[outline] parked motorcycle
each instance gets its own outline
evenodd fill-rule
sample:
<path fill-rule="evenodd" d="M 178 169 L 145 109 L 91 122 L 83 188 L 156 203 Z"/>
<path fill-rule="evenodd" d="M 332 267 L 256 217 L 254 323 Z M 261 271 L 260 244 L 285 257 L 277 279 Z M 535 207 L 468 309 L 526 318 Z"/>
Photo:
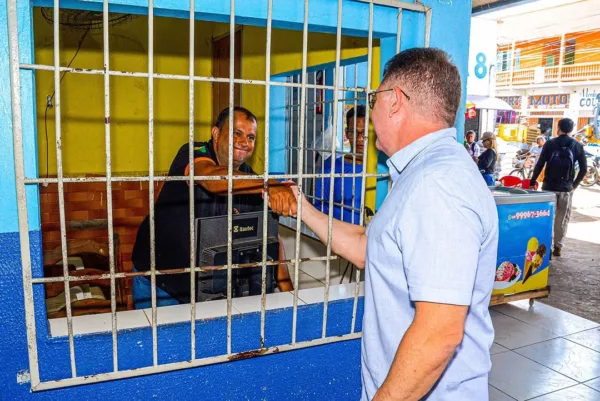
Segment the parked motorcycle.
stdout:
<path fill-rule="evenodd" d="M 587 162 L 587 171 L 585 176 L 581 182 L 581 186 L 588 187 L 592 186 L 596 184 L 600 185 L 600 155 L 596 156 L 586 152 Z"/>

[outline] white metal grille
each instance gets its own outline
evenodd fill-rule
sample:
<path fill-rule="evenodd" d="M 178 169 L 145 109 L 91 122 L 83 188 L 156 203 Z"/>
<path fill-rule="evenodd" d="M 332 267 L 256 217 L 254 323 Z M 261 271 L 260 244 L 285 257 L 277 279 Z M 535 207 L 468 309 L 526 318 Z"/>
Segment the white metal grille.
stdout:
<path fill-rule="evenodd" d="M 333 118 L 337 121 L 335 126 L 339 132 L 345 126 L 337 127 L 340 119 L 345 121 L 346 110 L 339 105 L 348 105 L 356 111 L 359 104 L 366 108 L 366 92 L 356 92 L 339 100 L 337 108 L 338 115 L 334 115 L 334 100 L 326 100 L 326 93 L 332 91 L 320 91 L 315 88 L 306 92 L 306 108 L 304 119 L 305 128 L 303 132 L 304 142 L 304 159 L 303 170 L 309 174 L 303 181 L 304 195 L 312 202 L 319 202 L 324 205 L 329 203 L 325 193 L 325 185 L 320 185 L 320 190 L 317 190 L 317 183 L 324 175 L 326 162 L 331 164 L 333 170 L 333 160 L 346 157 L 352 160 L 353 170 L 349 176 L 344 169 L 334 175 L 339 175 L 341 182 L 341 194 L 345 193 L 346 178 L 351 178 L 351 188 L 352 197 L 350 205 L 333 201 L 332 206 L 340 208 L 342 216 L 346 210 L 352 211 L 352 224 L 360 224 L 356 216 L 360 208 L 355 207 L 356 194 L 360 193 L 362 187 L 356 188 L 357 182 L 362 175 L 356 171 L 357 157 L 363 156 L 357 152 L 356 145 L 357 136 L 356 131 L 357 117 L 353 119 L 354 127 L 347 127 L 351 132 L 353 148 L 345 149 L 333 127 Z M 298 160 L 300 131 L 298 122 L 300 117 L 301 104 L 299 96 L 300 90 L 295 87 L 287 87 L 286 95 L 286 174 L 297 174 L 299 170 Z M 355 89 L 367 89 L 359 85 L 359 63 L 352 65 L 353 81 L 352 85 L 348 84 L 346 77 L 349 66 L 341 66 L 337 84 L 350 86 Z M 308 84 L 316 84 L 321 76 L 324 83 L 328 70 L 319 70 L 307 74 Z M 299 83 L 303 77 L 299 75 L 292 75 L 286 78 L 288 83 Z M 328 149 L 326 140 L 333 140 Z M 335 153 L 331 154 L 331 148 L 335 148 Z"/>
<path fill-rule="evenodd" d="M 306 131 L 307 90 L 333 90 L 332 112 L 332 132 L 336 133 L 340 90 L 355 93 L 354 98 L 365 97 L 371 89 L 371 71 L 373 52 L 373 23 L 374 5 L 398 8 L 398 28 L 400 28 L 403 9 L 426 14 L 425 45 L 429 45 L 431 18 L 431 8 L 417 4 L 388 0 L 355 0 L 369 4 L 369 21 L 367 63 L 367 88 L 339 86 L 343 4 L 345 0 L 338 0 L 335 64 L 333 85 L 319 85 L 308 81 L 307 65 L 309 18 L 308 0 L 304 0 L 302 70 L 298 80 L 291 82 L 276 82 L 270 80 L 272 18 L 273 0 L 268 0 L 267 23 L 266 76 L 264 80 L 234 79 L 234 57 L 230 57 L 229 79 L 194 75 L 194 23 L 189 24 L 189 75 L 159 74 L 154 72 L 153 34 L 154 30 L 154 6 L 152 0 L 148 0 L 148 72 L 110 70 L 109 27 L 109 0 L 103 0 L 103 41 L 104 69 L 75 69 L 60 65 L 60 35 L 59 24 L 54 24 L 54 65 L 24 64 L 19 63 L 17 0 L 7 0 L 10 53 L 12 112 L 15 156 L 16 183 L 28 346 L 32 389 L 35 391 L 137 376 L 211 364 L 358 338 L 361 334 L 355 331 L 359 286 L 359 273 L 357 272 L 352 318 L 351 333 L 342 336 L 328 337 L 326 332 L 330 283 L 330 261 L 338 257 L 332 256 L 331 245 L 333 210 L 333 185 L 330 186 L 328 243 L 325 257 L 306 259 L 300 258 L 301 201 L 298 205 L 294 258 L 284 261 L 294 267 L 293 278 L 294 288 L 298 289 L 300 264 L 307 261 L 326 260 L 326 272 L 322 335 L 320 339 L 298 342 L 296 336 L 297 329 L 298 291 L 294 291 L 292 341 L 286 345 L 268 348 L 264 346 L 266 294 L 266 266 L 277 265 L 279 261 L 267 262 L 267 229 L 263 230 L 262 259 L 260 263 L 232 264 L 232 197 L 233 179 L 263 179 L 266 190 L 268 179 L 296 179 L 301 193 L 307 178 L 315 179 L 320 176 L 312 165 L 312 173 L 307 167 L 305 160 L 307 149 Z M 61 97 L 60 74 L 63 72 L 104 76 L 105 142 L 106 175 L 102 177 L 65 177 L 63 173 L 61 126 Z M 106 182 L 107 196 L 110 270 L 109 274 L 73 277 L 68 274 L 64 184 L 72 182 Z M 148 79 L 148 110 L 149 172 L 147 176 L 113 176 L 111 170 L 110 78 L 114 76 L 139 77 Z M 109 278 L 111 290 L 112 342 L 113 372 L 86 376 L 77 375 L 73 330 L 73 317 L 70 300 L 69 282 Z M 21 111 L 20 70 L 45 70 L 54 72 L 57 178 L 42 178 L 26 177 L 24 168 L 23 131 Z M 189 82 L 189 160 L 191 172 L 189 176 L 154 176 L 154 79 L 167 80 L 184 80 Z M 143 181 L 149 182 L 149 198 L 151 266 L 149 272 L 116 273 L 113 236 L 112 182 Z M 220 176 L 195 176 L 193 159 L 194 123 L 194 82 L 224 82 L 229 84 L 229 156 L 228 175 Z M 135 276 L 149 276 L 152 284 L 152 326 L 153 366 L 132 370 L 118 370 L 117 324 L 115 280 Z M 155 262 L 154 225 L 154 182 L 174 180 L 190 182 L 190 268 L 157 271 Z M 66 306 L 71 378 L 52 381 L 41 381 L 38 363 L 33 286 L 53 282 L 64 282 Z M 58 189 L 63 270 L 63 277 L 32 278 L 25 185 L 39 185 L 45 183 L 57 183 Z M 191 355 L 189 361 L 158 364 L 156 274 L 190 273 L 191 297 L 190 311 L 191 331 Z M 228 239 L 227 264 L 220 266 L 195 266 L 193 181 L 216 179 L 228 180 Z M 250 176 L 234 175 L 232 161 L 234 84 L 265 85 L 265 174 Z M 198 272 L 217 269 L 227 270 L 227 354 L 197 359 L 195 339 L 195 276 Z M 231 344 L 232 300 L 232 269 L 262 266 L 261 335 L 261 348 L 254 351 L 237 354 L 232 353 Z M 297 137 L 297 168 L 285 174 L 269 175 L 269 115 L 271 86 L 281 86 L 299 90 L 299 102 Z M 231 55 L 235 45 L 235 0 L 230 0 L 231 9 L 229 26 Z M 361 200 L 365 197 L 366 178 L 378 177 L 383 174 L 368 174 L 365 167 L 362 173 Z M 368 128 L 364 140 L 363 163 L 367 166 Z M 267 225 L 268 193 L 265 189 L 264 215 L 263 226 Z M 195 0 L 189 0 L 189 20 L 194 21 Z M 54 0 L 54 20 L 59 21 L 59 0 Z M 359 224 L 363 224 L 364 200 L 361 207 Z M 343 177 L 332 170 L 329 179 Z M 367 107 L 365 127 L 369 127 L 369 111 Z M 335 139 L 329 152 L 335 154 Z M 400 43 L 400 29 L 398 30 L 397 51 Z"/>

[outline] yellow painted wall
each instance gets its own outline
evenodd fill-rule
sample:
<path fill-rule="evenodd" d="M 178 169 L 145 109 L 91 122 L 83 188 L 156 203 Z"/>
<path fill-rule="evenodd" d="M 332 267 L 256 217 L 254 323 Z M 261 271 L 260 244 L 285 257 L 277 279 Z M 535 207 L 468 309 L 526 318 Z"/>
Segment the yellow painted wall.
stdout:
<path fill-rule="evenodd" d="M 63 150 L 63 168 L 66 175 L 105 174 L 104 99 L 103 75 L 66 74 L 61 86 L 61 111 Z M 112 77 L 110 85 L 111 113 L 112 168 L 114 174 L 148 174 L 148 78 Z M 154 79 L 154 97 L 155 173 L 166 173 L 177 151 L 188 139 L 188 81 Z M 155 73 L 188 75 L 188 21 L 179 19 L 154 18 L 154 63 Z M 148 72 L 147 17 L 137 17 L 130 22 L 110 28 L 110 70 Z M 48 142 L 46 142 L 44 118 L 46 99 L 53 91 L 53 72 L 37 71 L 36 78 L 40 176 L 46 175 L 46 144 L 48 143 L 49 175 L 56 175 L 56 159 L 54 125 L 55 108 L 48 109 L 47 124 Z M 302 69 L 302 32 L 276 29 L 272 34 L 271 75 Z M 242 30 L 242 79 L 265 80 L 266 28 L 244 26 Z M 195 44 L 195 75 L 212 76 L 212 40 L 229 32 L 229 24 L 197 22 Z M 265 86 L 242 84 L 242 105 L 256 114 L 258 119 L 259 137 L 254 156 L 248 163 L 259 173 L 264 170 L 264 137 Z M 215 116 L 212 107 L 212 85 L 208 83 L 195 83 L 195 140 L 208 140 Z M 330 34 L 310 33 L 308 43 L 308 67 L 335 62 L 336 36 Z M 37 64 L 53 65 L 53 41 L 52 28 L 37 9 L 34 16 L 36 59 Z M 102 31 L 89 33 L 72 65 L 76 68 L 103 69 Z M 65 31 L 61 35 L 61 65 L 66 66 L 75 53 L 83 32 Z M 366 38 L 342 37 L 342 60 L 367 55 Z M 376 41 L 373 53 L 372 87 L 377 87 L 379 80 L 379 49 Z M 377 153 L 372 139 L 369 149 L 368 172 L 375 172 Z M 373 206 L 375 201 L 374 189 L 367 193 L 367 205 Z M 375 179 L 367 185 L 374 188 Z"/>
<path fill-rule="evenodd" d="M 61 110 L 64 175 L 94 174 L 105 174 L 104 97 L 103 75 L 66 74 L 61 84 Z M 111 113 L 112 169 L 115 174 L 148 173 L 148 78 L 118 77 L 112 76 L 110 81 Z M 188 81 L 154 80 L 154 151 L 155 173 L 167 172 L 179 147 L 188 140 L 189 110 Z M 189 25 L 185 19 L 154 18 L 154 68 L 156 73 L 175 74 L 188 74 L 189 52 Z M 137 17 L 130 22 L 110 28 L 110 70 L 148 72 L 148 29 L 146 17 Z M 55 132 L 54 127 L 55 108 L 49 109 L 47 119 L 48 143 L 46 139 L 44 117 L 47 96 L 52 95 L 54 88 L 53 72 L 37 71 L 36 76 L 39 168 L 41 177 L 46 174 L 46 145 L 49 144 L 49 175 L 56 174 Z M 211 83 L 195 83 L 195 127 L 197 140 L 208 139 L 213 117 Z M 102 31 L 88 33 L 71 67 L 103 69 L 103 45 Z M 197 23 L 195 43 L 195 74 L 207 76 L 211 75 L 211 41 L 213 23 Z M 35 59 L 38 64 L 53 65 L 53 45 L 52 26 L 45 21 L 37 8 L 34 15 L 35 43 Z M 75 31 L 61 31 L 61 65 L 66 66 L 74 55 L 83 32 Z"/>

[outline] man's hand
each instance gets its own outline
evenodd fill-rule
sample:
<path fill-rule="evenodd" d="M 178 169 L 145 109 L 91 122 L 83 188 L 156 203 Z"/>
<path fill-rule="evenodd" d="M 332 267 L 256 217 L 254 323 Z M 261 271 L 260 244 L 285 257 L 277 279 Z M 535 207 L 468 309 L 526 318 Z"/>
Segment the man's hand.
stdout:
<path fill-rule="evenodd" d="M 296 197 L 290 187 L 285 185 L 274 185 L 268 187 L 269 201 L 269 205 L 273 212 L 286 217 L 291 216 L 295 217 L 297 213 L 297 202 Z"/>
<path fill-rule="evenodd" d="M 537 184 L 537 181 L 535 180 L 530 180 L 530 188 L 534 189 Z"/>
<path fill-rule="evenodd" d="M 289 187 L 292 191 L 294 195 L 295 198 L 297 199 L 299 193 L 299 189 L 297 184 L 293 182 L 290 182 L 290 187 Z M 303 194 L 302 196 L 301 194 L 301 202 L 304 202 L 306 199 Z"/>
<path fill-rule="evenodd" d="M 287 181 L 284 183 L 289 184 L 289 187 L 292 191 L 295 199 L 298 199 L 299 189 L 297 184 L 292 181 Z M 304 211 L 309 207 L 313 207 L 312 203 L 308 201 L 306 197 L 302 194 L 300 196 L 300 202 L 302 203 L 303 213 L 304 215 Z"/>

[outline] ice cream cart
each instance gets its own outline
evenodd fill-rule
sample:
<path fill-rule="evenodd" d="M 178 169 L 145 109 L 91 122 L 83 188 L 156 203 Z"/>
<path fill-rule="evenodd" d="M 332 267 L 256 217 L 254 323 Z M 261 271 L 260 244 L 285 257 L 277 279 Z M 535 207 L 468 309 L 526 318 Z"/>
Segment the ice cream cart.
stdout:
<path fill-rule="evenodd" d="M 554 193 L 502 187 L 490 188 L 494 196 L 498 211 L 499 225 L 499 239 L 496 272 L 490 306 L 528 298 L 532 303 L 534 299 L 545 297 L 549 294 L 548 278 L 552 246 L 553 226 L 556 198 Z"/>

